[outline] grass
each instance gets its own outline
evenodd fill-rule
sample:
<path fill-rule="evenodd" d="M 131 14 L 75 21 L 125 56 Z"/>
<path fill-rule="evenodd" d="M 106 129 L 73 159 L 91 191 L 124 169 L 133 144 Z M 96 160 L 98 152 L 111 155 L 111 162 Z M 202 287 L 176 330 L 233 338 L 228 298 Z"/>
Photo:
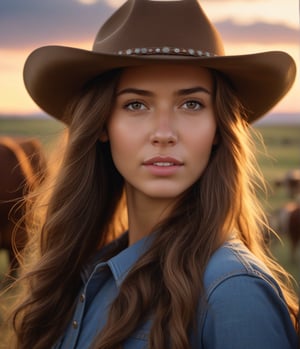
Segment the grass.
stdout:
<path fill-rule="evenodd" d="M 32 137 L 39 137 L 42 141 L 46 141 L 51 137 L 55 137 L 64 127 L 63 123 L 48 118 L 42 119 L 34 118 L 30 119 L 26 118 L 0 118 L 0 134 L 2 135 Z"/>
<path fill-rule="evenodd" d="M 275 181 L 284 177 L 289 170 L 296 168 L 300 168 L 300 125 L 296 125 L 294 126 L 262 126 L 257 128 L 263 137 L 267 154 L 264 154 L 264 149 L 258 142 L 258 161 L 261 169 L 270 189 L 268 200 L 265 208 L 274 211 L 290 200 L 284 188 L 276 188 Z"/>
<path fill-rule="evenodd" d="M 258 143 L 258 151 L 262 153 L 258 153 L 258 161 L 263 174 L 269 186 L 268 197 L 264 203 L 266 211 L 270 213 L 274 212 L 291 200 L 287 192 L 284 187 L 275 187 L 275 181 L 284 177 L 290 169 L 300 168 L 300 125 L 296 125 L 286 126 L 282 125 L 274 126 L 267 126 L 265 125 L 257 128 L 263 137 L 264 143 L 266 148 L 267 154 L 263 154 L 262 146 Z M 271 245 L 271 249 L 275 257 L 286 270 L 290 272 L 299 284 L 300 278 L 300 269 L 298 264 L 291 260 L 289 241 L 286 236 L 280 236 L 282 243 L 275 239 Z"/>
<path fill-rule="evenodd" d="M 56 141 L 60 136 L 62 132 L 65 128 L 64 124 L 53 119 L 46 118 L 42 119 L 14 118 L 0 118 L 0 136 L 27 137 L 34 137 L 40 140 L 44 149 L 46 152 L 51 151 Z"/>

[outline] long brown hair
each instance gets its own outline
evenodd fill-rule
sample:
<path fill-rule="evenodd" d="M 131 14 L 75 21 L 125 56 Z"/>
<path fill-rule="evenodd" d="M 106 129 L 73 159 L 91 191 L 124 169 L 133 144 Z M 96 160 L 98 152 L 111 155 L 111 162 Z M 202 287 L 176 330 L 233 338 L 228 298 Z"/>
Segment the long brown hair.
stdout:
<path fill-rule="evenodd" d="M 256 195 L 257 183 L 261 176 L 257 171 L 250 132 L 245 113 L 229 83 L 218 73 L 214 72 L 215 86 L 214 104 L 218 130 L 218 146 L 213 149 L 209 163 L 201 178 L 181 196 L 168 218 L 157 224 L 152 245 L 133 267 L 121 286 L 120 292 L 111 307 L 105 328 L 95 339 L 92 347 L 100 349 L 117 349 L 147 316 L 152 320 L 149 342 L 150 349 L 169 347 L 176 349 L 189 349 L 189 332 L 194 326 L 199 295 L 203 294 L 203 274 L 209 258 L 223 241 L 227 232 L 233 231 L 255 255 L 267 265 L 282 288 L 291 316 L 295 321 L 297 309 L 296 299 L 291 289 L 288 275 L 278 264 L 271 259 L 264 241 L 264 232 L 268 225 Z M 96 251 L 107 243 L 112 234 L 117 234 L 115 223 L 122 213 L 121 207 L 123 196 L 123 180 L 113 164 L 108 143 L 103 143 L 99 141 L 112 107 L 117 83 L 121 72 L 111 72 L 91 83 L 69 107 L 65 117 L 72 116 L 66 152 L 45 210 L 45 218 L 35 220 L 35 230 L 27 249 L 27 253 L 36 253 L 35 261 L 21 279 L 24 296 L 13 315 L 15 338 L 14 347 L 20 349 L 31 348 L 40 349 L 51 346 L 64 331 L 71 318 L 77 294 L 81 285 L 79 274 L 82 267 Z"/>

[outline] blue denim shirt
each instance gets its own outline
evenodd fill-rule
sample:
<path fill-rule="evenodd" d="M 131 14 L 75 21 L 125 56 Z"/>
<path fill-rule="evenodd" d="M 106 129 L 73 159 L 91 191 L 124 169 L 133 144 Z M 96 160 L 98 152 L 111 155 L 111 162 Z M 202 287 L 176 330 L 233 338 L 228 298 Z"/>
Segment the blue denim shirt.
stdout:
<path fill-rule="evenodd" d="M 209 262 L 204 275 L 204 282 L 208 305 L 204 308 L 200 306 L 198 310 L 197 329 L 191 335 L 191 348 L 198 349 L 297 349 L 297 336 L 289 316 L 281 291 L 266 269 L 241 243 L 227 242 L 214 253 Z M 121 284 L 130 269 L 140 256 L 146 251 L 150 239 L 144 238 L 121 252 L 106 262 L 96 264 L 85 269 L 82 274 L 83 286 L 78 298 L 73 318 L 64 335 L 52 349 L 88 349 L 97 333 L 103 328 L 107 317 L 107 313 L 110 305 L 117 295 Z M 123 344 L 123 349 L 146 349 L 151 322 L 149 321 L 139 327 Z"/>

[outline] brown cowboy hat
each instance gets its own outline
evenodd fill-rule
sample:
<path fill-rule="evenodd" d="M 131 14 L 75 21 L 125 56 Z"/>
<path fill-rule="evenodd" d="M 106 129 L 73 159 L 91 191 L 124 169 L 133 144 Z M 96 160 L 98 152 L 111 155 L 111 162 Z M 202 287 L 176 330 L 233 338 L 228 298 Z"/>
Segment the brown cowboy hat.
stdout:
<path fill-rule="evenodd" d="M 216 29 L 207 17 L 196 0 L 175 0 L 171 1 L 155 0 L 128 0 L 125 4 L 115 11 L 100 29 L 95 39 L 92 51 L 62 46 L 49 46 L 38 48 L 27 59 L 24 69 L 24 81 L 29 94 L 38 105 L 49 114 L 58 119 L 62 119 L 65 107 L 68 102 L 88 81 L 105 72 L 117 68 L 169 62 L 196 64 L 201 67 L 211 68 L 221 72 L 229 78 L 245 108 L 249 111 L 249 121 L 252 122 L 262 116 L 274 106 L 290 89 L 294 81 L 296 73 L 295 61 L 285 52 L 277 51 L 243 55 L 225 56 L 222 41 Z"/>

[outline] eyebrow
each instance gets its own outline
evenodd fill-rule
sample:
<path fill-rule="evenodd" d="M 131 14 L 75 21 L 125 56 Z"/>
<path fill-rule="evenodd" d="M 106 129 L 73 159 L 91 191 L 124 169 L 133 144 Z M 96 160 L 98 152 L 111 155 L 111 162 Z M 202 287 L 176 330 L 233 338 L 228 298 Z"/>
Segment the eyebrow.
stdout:
<path fill-rule="evenodd" d="M 154 93 L 150 92 L 150 91 L 134 88 L 126 88 L 117 92 L 116 96 L 119 96 L 123 94 L 136 94 L 144 96 L 150 96 L 148 97 L 154 96 Z"/>
<path fill-rule="evenodd" d="M 211 94 L 210 91 L 205 88 L 201 86 L 197 86 L 195 87 L 184 89 L 182 89 L 176 92 L 176 95 L 182 96 L 183 95 L 187 95 L 199 92 L 203 92 L 210 95 Z"/>
<path fill-rule="evenodd" d="M 123 94 L 130 94 L 130 93 L 139 95 L 143 96 L 152 97 L 156 94 L 153 92 L 141 89 L 133 88 L 126 88 L 117 92 L 116 96 L 118 97 L 119 96 Z M 182 96 L 183 96 L 199 92 L 203 92 L 210 95 L 211 93 L 210 91 L 205 88 L 201 86 L 197 86 L 195 87 L 188 88 L 186 89 L 181 89 L 175 92 L 175 95 Z"/>

